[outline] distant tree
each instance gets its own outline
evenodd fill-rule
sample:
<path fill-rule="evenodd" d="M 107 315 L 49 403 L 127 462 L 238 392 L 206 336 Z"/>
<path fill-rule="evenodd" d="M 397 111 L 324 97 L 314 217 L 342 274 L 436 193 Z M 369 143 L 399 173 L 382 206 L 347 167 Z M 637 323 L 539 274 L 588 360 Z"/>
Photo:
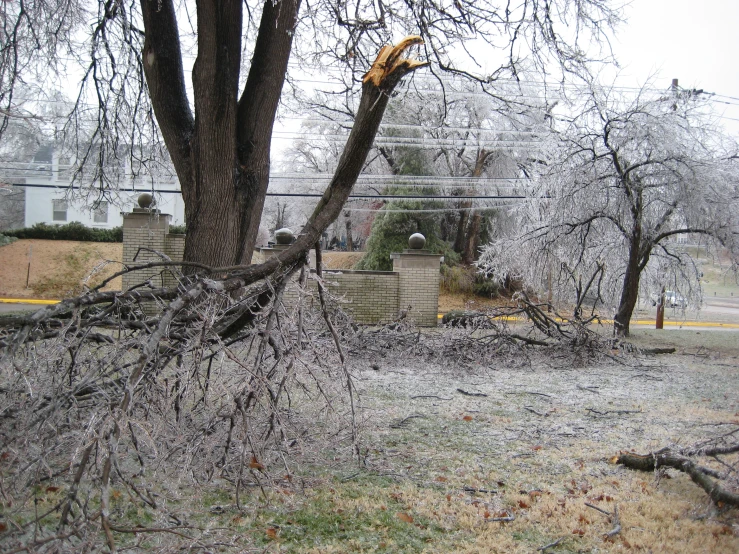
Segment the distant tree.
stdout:
<path fill-rule="evenodd" d="M 14 188 L 0 184 L 0 231 L 23 227 L 25 219 L 25 191 L 19 187 Z"/>
<path fill-rule="evenodd" d="M 538 177 L 535 181 L 535 199 L 519 208 L 517 229 L 509 237 L 491 242 L 480 260 L 482 268 L 501 279 L 512 276 L 536 287 L 551 286 L 580 307 L 585 297 L 617 306 L 614 325 L 616 334 L 627 335 L 640 290 L 658 289 L 673 282 L 684 291 L 692 291 L 700 274 L 696 261 L 677 239 L 699 237 L 715 247 L 727 248 L 735 260 L 739 259 L 739 164 L 736 145 L 711 126 L 711 116 L 700 95 L 690 90 L 653 96 L 646 89 L 635 96 L 593 86 L 578 115 L 564 124 L 548 155 L 538 161 Z"/>

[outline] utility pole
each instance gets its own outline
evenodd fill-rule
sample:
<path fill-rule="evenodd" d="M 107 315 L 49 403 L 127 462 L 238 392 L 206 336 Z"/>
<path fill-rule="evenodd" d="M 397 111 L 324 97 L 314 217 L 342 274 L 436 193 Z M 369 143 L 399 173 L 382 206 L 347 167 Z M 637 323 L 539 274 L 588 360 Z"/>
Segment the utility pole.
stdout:
<path fill-rule="evenodd" d="M 673 111 L 677 111 L 678 86 L 678 78 L 673 78 L 672 81 L 671 85 L 671 89 L 674 100 L 673 106 L 672 107 Z"/>

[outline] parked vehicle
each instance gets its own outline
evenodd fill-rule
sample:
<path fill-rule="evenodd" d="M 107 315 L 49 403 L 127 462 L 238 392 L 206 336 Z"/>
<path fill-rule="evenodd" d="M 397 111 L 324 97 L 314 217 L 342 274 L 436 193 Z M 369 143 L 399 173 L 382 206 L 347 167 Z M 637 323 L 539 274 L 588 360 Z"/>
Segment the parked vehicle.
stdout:
<path fill-rule="evenodd" d="M 687 302 L 685 298 L 677 292 L 668 290 L 664 292 L 665 302 L 665 306 L 676 308 L 687 308 Z M 659 295 L 651 297 L 653 307 L 656 306 L 659 300 Z"/>

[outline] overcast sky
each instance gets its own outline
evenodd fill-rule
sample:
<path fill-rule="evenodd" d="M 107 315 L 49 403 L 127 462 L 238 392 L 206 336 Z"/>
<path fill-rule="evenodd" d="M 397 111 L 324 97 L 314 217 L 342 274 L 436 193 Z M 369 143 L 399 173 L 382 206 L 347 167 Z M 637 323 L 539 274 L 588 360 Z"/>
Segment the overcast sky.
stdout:
<path fill-rule="evenodd" d="M 622 67 L 618 80 L 619 84 L 631 86 L 641 85 L 650 75 L 658 74 L 653 83 L 656 88 L 669 87 L 672 78 L 678 78 L 681 87 L 703 89 L 708 92 L 739 98 L 739 0 L 633 0 L 626 10 L 628 22 L 620 28 L 613 44 L 614 51 Z M 739 118 L 739 100 L 722 99 L 738 105 L 717 104 L 726 117 Z M 728 126 L 734 129 L 739 128 L 739 120 Z"/>

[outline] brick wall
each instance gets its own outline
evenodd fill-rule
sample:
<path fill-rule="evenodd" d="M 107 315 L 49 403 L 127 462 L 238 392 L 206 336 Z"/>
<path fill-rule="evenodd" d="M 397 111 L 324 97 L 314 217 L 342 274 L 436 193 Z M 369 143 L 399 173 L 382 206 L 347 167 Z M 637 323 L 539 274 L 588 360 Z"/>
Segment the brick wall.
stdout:
<path fill-rule="evenodd" d="M 395 272 L 351 271 L 332 272 L 324 271 L 324 280 L 332 294 L 341 298 L 343 302 L 343 306 L 359 323 L 388 323 L 397 317 L 399 309 L 399 274 Z"/>
<path fill-rule="evenodd" d="M 401 310 L 408 310 L 408 316 L 421 326 L 436 326 L 437 322 L 440 270 L 440 256 L 418 251 L 408 250 L 402 253 L 392 254 L 394 271 L 386 272 L 345 270 L 339 271 L 324 270 L 324 281 L 333 295 L 339 298 L 347 312 L 351 313 L 357 322 L 370 324 L 385 323 L 394 320 Z M 140 251 L 135 263 L 133 259 L 141 246 L 164 253 L 174 261 L 182 260 L 184 253 L 185 235 L 168 234 L 170 216 L 153 214 L 146 210 L 135 209 L 133 213 L 124 215 L 123 232 L 123 264 L 142 263 L 149 261 L 162 261 L 154 252 Z M 173 270 L 157 268 L 141 270 L 123 276 L 123 286 L 125 290 L 148 279 L 156 286 L 174 286 L 177 282 Z M 287 286 L 284 300 L 289 303 L 297 300 L 299 293 L 297 278 Z M 258 250 L 254 255 L 253 263 L 260 263 L 279 252 L 279 248 Z M 310 278 L 309 285 L 312 297 L 316 298 L 316 281 Z"/>

